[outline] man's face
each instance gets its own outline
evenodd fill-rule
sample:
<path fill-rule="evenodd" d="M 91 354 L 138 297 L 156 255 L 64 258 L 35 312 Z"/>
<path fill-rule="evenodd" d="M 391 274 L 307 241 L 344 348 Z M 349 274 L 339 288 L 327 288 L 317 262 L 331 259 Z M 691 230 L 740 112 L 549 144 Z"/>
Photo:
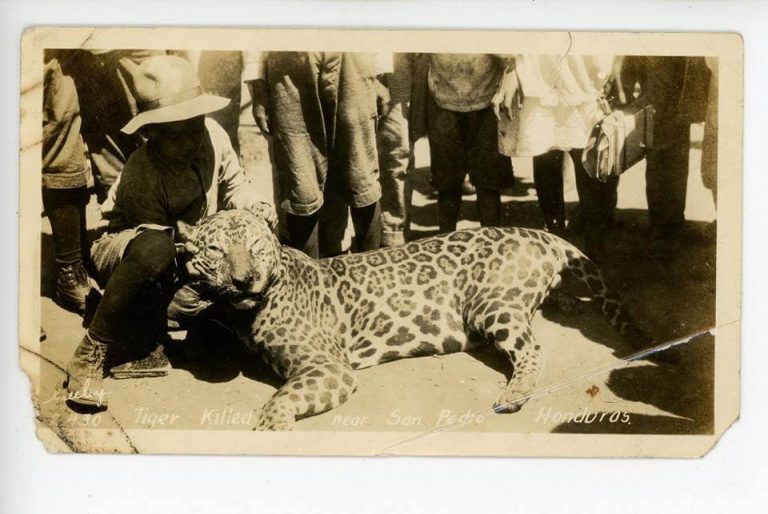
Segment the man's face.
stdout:
<path fill-rule="evenodd" d="M 156 152 L 164 159 L 180 165 L 188 165 L 201 146 L 205 135 L 205 116 L 199 116 L 192 119 L 153 125 L 146 127 L 146 135 L 152 150 Z"/>

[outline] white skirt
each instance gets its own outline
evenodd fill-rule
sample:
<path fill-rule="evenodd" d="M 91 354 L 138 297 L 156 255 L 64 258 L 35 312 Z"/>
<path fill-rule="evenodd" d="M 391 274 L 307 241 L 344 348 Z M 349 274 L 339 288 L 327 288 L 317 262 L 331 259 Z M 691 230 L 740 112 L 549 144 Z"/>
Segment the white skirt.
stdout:
<path fill-rule="evenodd" d="M 602 112 L 599 108 L 597 100 L 578 104 L 573 106 L 553 105 L 542 105 L 537 97 L 529 97 L 524 100 L 522 109 L 519 114 L 519 129 L 517 135 L 516 148 L 514 154 L 518 156 L 533 156 L 540 155 L 554 149 L 566 151 L 572 149 L 585 147 L 593 125 L 602 117 Z"/>

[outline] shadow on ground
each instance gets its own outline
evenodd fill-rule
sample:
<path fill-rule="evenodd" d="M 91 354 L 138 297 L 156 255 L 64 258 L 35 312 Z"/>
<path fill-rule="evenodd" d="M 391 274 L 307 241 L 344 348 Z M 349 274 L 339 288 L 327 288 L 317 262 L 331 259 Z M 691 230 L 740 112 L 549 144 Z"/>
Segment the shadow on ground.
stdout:
<path fill-rule="evenodd" d="M 712 434 L 714 430 L 714 378 L 713 369 L 715 340 L 713 336 L 706 334 L 694 338 L 684 346 L 670 350 L 678 353 L 679 365 L 648 365 L 616 369 L 610 373 L 607 384 L 610 390 L 620 398 L 631 401 L 648 403 L 675 416 L 656 416 L 637 414 L 629 414 L 629 423 L 587 423 L 571 421 L 555 427 L 553 433 L 635 433 Z"/>
<path fill-rule="evenodd" d="M 213 383 L 227 382 L 232 380 L 242 373 L 246 378 L 275 387 L 282 385 L 286 381 L 276 374 L 264 361 L 258 353 L 248 350 L 240 340 L 229 330 L 213 322 L 202 322 L 189 330 L 185 339 L 179 342 L 166 343 L 166 353 L 174 369 L 188 370 L 197 380 Z"/>

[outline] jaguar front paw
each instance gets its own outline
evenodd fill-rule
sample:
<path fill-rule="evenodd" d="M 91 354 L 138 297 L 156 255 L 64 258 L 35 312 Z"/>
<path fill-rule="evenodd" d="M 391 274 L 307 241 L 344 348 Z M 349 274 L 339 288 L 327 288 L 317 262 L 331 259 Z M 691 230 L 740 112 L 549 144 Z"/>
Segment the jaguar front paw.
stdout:
<path fill-rule="evenodd" d="M 282 406 L 274 404 L 267 404 L 258 415 L 253 431 L 290 431 L 294 430 L 295 416 L 289 406 Z"/>

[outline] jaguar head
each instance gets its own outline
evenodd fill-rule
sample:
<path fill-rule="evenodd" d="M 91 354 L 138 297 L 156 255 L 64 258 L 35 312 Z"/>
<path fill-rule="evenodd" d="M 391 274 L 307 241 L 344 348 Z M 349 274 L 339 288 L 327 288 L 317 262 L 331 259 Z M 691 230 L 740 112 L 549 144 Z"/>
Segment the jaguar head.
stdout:
<path fill-rule="evenodd" d="M 178 222 L 178 240 L 182 242 L 188 256 L 186 266 L 192 285 L 204 295 L 215 300 L 220 298 L 239 310 L 258 308 L 276 274 L 280 257 L 280 247 L 269 220 L 249 210 L 227 210 L 208 216 L 194 226 Z"/>

